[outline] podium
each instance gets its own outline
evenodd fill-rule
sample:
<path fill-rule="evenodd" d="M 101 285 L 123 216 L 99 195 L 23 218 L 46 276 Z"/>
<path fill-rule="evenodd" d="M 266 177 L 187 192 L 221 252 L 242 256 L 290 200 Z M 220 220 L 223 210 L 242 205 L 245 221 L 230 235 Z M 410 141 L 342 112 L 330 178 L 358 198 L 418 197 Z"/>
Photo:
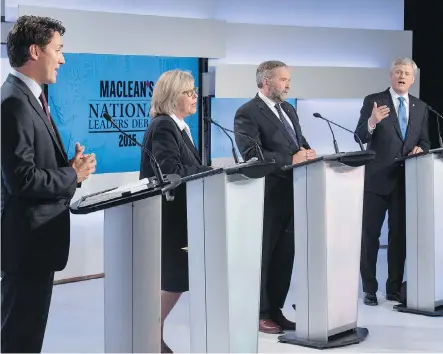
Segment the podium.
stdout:
<path fill-rule="evenodd" d="M 406 296 L 406 305 L 398 305 L 394 306 L 397 311 L 432 316 L 443 316 L 443 149 L 439 148 L 425 153 L 409 156 L 399 160 L 404 160 L 405 167 L 406 211 L 406 275 L 407 279 Z"/>
<path fill-rule="evenodd" d="M 158 186 L 154 180 L 140 181 L 130 188 L 119 188 L 83 197 L 71 206 L 71 213 L 76 214 L 84 214 L 104 210 L 104 309 L 105 353 L 160 353 L 160 328 L 161 305 L 160 301 L 161 279 L 161 216 L 162 195 L 171 193 L 182 181 L 178 175 L 168 175 L 166 185 Z"/>
<path fill-rule="evenodd" d="M 275 170 L 274 163 L 255 162 L 236 165 L 228 168 L 211 171 L 183 178 L 183 183 L 187 184 L 187 199 L 190 305 L 190 332 L 191 352 L 220 352 L 231 353 L 246 352 L 250 353 L 258 351 L 259 296 L 260 290 L 262 231 L 263 226 L 264 176 Z"/>
<path fill-rule="evenodd" d="M 320 349 L 338 347 L 358 343 L 364 340 L 368 334 L 368 329 L 357 327 L 357 313 L 364 187 L 364 166 L 375 158 L 374 151 L 359 151 L 325 156 L 283 168 L 285 170 L 293 169 L 295 258 L 294 263 L 296 330 L 279 337 L 280 342 Z"/>

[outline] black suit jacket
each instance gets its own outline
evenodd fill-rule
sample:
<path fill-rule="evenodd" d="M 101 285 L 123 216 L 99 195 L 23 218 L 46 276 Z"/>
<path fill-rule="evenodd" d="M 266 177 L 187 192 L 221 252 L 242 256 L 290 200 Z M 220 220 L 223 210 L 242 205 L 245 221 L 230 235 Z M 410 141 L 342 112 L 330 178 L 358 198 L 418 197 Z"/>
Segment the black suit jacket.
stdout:
<path fill-rule="evenodd" d="M 145 133 L 143 143 L 144 148 L 152 152 L 159 164 L 163 174 L 177 174 L 183 177 L 210 170 L 212 168 L 207 166 L 202 166 L 198 152 L 187 135 L 185 131 L 181 131 L 177 125 L 171 117 L 166 115 L 154 117 Z M 175 197 L 173 202 L 167 202 L 163 197 L 162 210 L 162 235 L 163 240 L 170 240 L 170 245 L 165 245 L 165 248 L 174 247 L 178 248 L 187 246 L 187 217 L 186 194 L 186 185 L 182 184 L 175 189 Z M 153 177 L 154 175 L 148 156 L 142 152 L 140 171 L 140 178 Z"/>
<path fill-rule="evenodd" d="M 257 94 L 256 97 L 239 108 L 236 113 L 234 120 L 234 132 L 248 135 L 257 141 L 259 145 L 262 149 L 265 160 L 275 162 L 277 168 L 274 175 L 279 177 L 292 179 L 292 172 L 283 173 L 280 169 L 286 165 L 291 165 L 293 155 L 298 152 L 299 148 L 294 143 L 291 137 L 283 124 L 274 113 Z M 284 102 L 280 105 L 291 120 L 297 135 L 300 146 L 310 150 L 309 145 L 302 133 L 298 116 L 294 107 L 286 102 Z M 235 139 L 240 152 L 245 160 L 250 160 L 253 156 L 259 158 L 254 142 L 238 134 L 236 134 Z"/>
<path fill-rule="evenodd" d="M 412 151 L 415 146 L 419 146 L 425 151 L 429 150 L 430 146 L 428 134 L 428 112 L 427 105 L 416 97 L 409 95 L 409 118 L 406 136 L 404 142 L 401 136 L 400 126 L 391 95 L 388 88 L 388 90 L 370 95 L 365 98 L 360 114 L 360 118 L 355 132 L 359 136 L 363 143 L 367 143 L 367 149 L 375 151 L 376 155 L 374 161 L 367 165 L 365 169 L 365 191 L 371 192 L 383 195 L 389 194 L 394 188 L 399 178 L 404 172 L 404 167 L 400 164 L 395 162 L 395 159 L 406 156 Z M 372 113 L 374 102 L 379 106 L 385 105 L 390 108 L 390 112 L 389 116 L 379 123 L 371 135 L 368 130 L 368 120 Z"/>
<path fill-rule="evenodd" d="M 52 128 L 40 104 L 24 82 L 10 74 L 1 89 L 1 150 L 2 190 L 1 251 L 3 271 L 62 270 L 66 265 L 68 257 L 70 240 L 70 224 L 69 205 L 77 186 L 77 176 L 75 171 L 69 164 L 67 156 L 56 127 Z"/>

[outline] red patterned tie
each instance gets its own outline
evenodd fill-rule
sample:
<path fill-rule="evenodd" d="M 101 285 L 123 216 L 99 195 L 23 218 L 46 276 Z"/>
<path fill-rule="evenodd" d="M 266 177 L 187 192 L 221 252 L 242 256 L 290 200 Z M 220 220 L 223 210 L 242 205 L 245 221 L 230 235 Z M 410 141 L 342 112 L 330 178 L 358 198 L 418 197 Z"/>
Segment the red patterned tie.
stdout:
<path fill-rule="evenodd" d="M 51 119 L 50 117 L 49 110 L 46 98 L 44 92 L 42 91 L 41 95 L 39 97 L 40 101 L 42 104 L 43 109 L 48 119 L 50 125 L 52 125 Z"/>

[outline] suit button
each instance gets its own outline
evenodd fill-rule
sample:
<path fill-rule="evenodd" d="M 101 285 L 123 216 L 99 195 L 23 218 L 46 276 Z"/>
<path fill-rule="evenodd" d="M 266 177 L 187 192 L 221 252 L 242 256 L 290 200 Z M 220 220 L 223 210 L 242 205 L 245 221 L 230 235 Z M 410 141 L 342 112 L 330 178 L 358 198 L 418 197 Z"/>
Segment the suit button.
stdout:
<path fill-rule="evenodd" d="M 67 207 L 71 206 L 70 205 L 68 201 L 67 201 L 63 204 Z"/>

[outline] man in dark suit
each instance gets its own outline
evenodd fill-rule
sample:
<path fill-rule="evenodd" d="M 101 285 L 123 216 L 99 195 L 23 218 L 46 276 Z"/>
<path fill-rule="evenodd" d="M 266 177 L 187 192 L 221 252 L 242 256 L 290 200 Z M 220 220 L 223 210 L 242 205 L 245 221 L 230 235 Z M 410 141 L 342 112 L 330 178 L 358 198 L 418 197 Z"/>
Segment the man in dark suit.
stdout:
<path fill-rule="evenodd" d="M 291 330 L 295 329 L 295 323 L 286 319 L 281 310 L 283 306 L 289 289 L 294 256 L 293 213 L 293 198 L 292 171 L 283 172 L 280 167 L 302 162 L 315 157 L 315 151 L 311 149 L 306 140 L 303 136 L 295 108 L 285 101 L 290 87 L 290 70 L 284 63 L 277 61 L 267 61 L 259 65 L 256 74 L 257 84 L 259 91 L 256 97 L 239 108 L 236 113 L 234 123 L 234 131 L 241 134 L 236 134 L 236 141 L 243 158 L 247 160 L 259 156 L 254 142 L 239 135 L 244 134 L 257 141 L 263 152 L 265 160 L 276 162 L 276 171 L 265 178 L 265 191 L 260 303 L 260 313 L 259 330 L 266 333 L 280 333 L 282 329 Z"/>
<path fill-rule="evenodd" d="M 77 143 L 75 157 L 69 161 L 56 127 L 50 116 L 45 96 L 40 85 L 55 83 L 58 68 L 64 63 L 61 38 L 65 30 L 59 22 L 51 19 L 24 15 L 18 19 L 7 37 L 7 50 L 10 63 L 14 71 L 7 78 L 1 89 L 1 167 L 2 171 L 1 258 L 2 277 L 1 284 L 1 352 L 41 352 L 51 298 L 54 275 L 54 271 L 62 270 L 67 264 L 70 240 L 70 222 L 69 205 L 78 185 L 95 171 L 95 156 L 82 154 L 84 149 Z"/>
<path fill-rule="evenodd" d="M 360 267 L 363 287 L 365 294 L 364 303 L 368 305 L 378 305 L 376 293 L 378 289 L 378 284 L 376 278 L 376 265 L 379 246 L 379 239 L 381 230 L 387 210 L 389 215 L 388 223 L 389 227 L 387 256 L 388 260 L 388 277 L 386 285 L 386 299 L 392 301 L 400 301 L 400 291 L 403 278 L 406 253 L 405 186 L 404 165 L 396 162 L 395 159 L 429 150 L 430 144 L 428 137 L 428 110 L 426 104 L 407 92 L 413 83 L 417 70 L 416 64 L 410 58 L 399 58 L 392 63 L 390 73 L 391 87 L 385 91 L 365 97 L 358 124 L 355 132 L 363 142 L 368 144 L 368 149 L 376 152 L 375 160 L 366 166 L 362 234 L 361 263 Z"/>

